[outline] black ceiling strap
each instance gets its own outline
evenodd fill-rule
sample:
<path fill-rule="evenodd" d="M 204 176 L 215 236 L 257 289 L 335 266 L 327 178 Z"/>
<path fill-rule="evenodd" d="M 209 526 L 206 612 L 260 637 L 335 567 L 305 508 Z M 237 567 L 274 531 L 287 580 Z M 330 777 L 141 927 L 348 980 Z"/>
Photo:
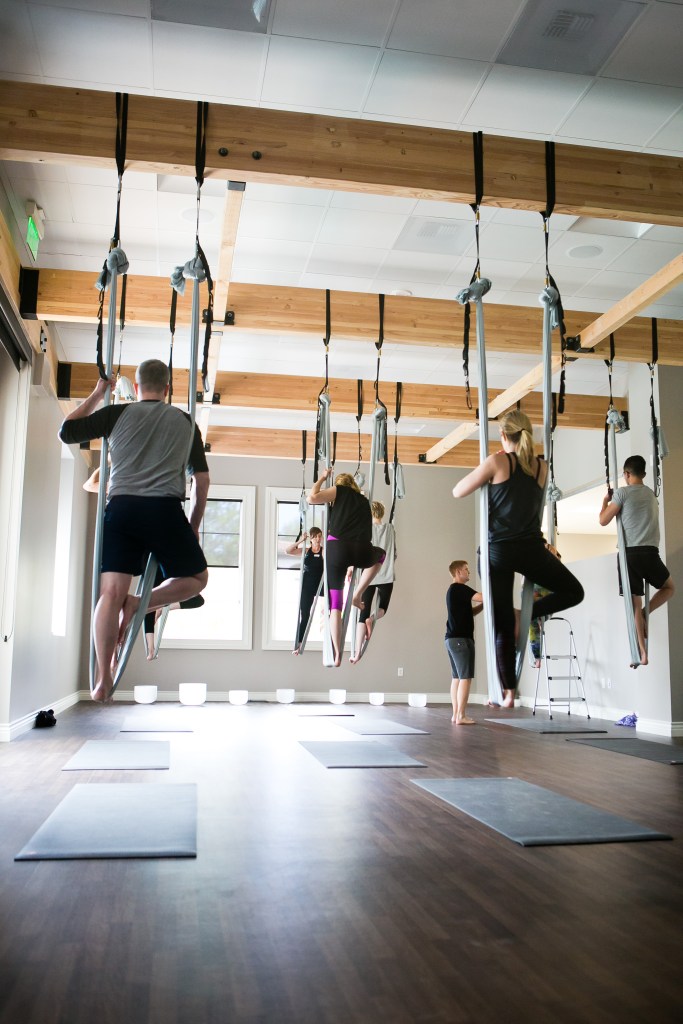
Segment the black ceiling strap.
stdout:
<path fill-rule="evenodd" d="M 398 424 L 401 414 L 403 385 L 401 381 L 396 383 L 396 408 L 394 420 L 395 427 L 394 442 L 394 451 L 393 464 L 394 470 L 393 493 L 392 505 L 390 513 L 389 521 L 393 522 L 396 503 L 396 476 L 398 464 Z"/>
<path fill-rule="evenodd" d="M 380 367 L 382 348 L 384 340 L 384 317 L 385 295 L 381 293 L 378 297 L 379 328 L 378 331 L 378 339 L 375 345 L 377 352 L 377 362 L 376 377 L 374 386 L 375 390 L 376 401 L 379 401 L 379 385 Z"/>
<path fill-rule="evenodd" d="M 104 380 L 109 379 L 103 361 L 103 312 L 105 289 L 101 288 L 99 294 L 99 299 L 97 317 L 96 342 L 96 361 L 100 377 Z M 106 281 L 107 266 L 107 262 L 105 258 L 102 273 Z"/>
<path fill-rule="evenodd" d="M 363 412 L 364 403 L 363 396 L 363 379 L 357 379 L 357 413 L 356 418 L 357 422 L 358 442 L 358 462 L 356 472 L 360 471 L 360 467 L 362 460 L 361 423 Z"/>
<path fill-rule="evenodd" d="M 337 433 L 336 431 L 332 433 L 332 453 L 331 464 L 333 467 L 336 461 L 337 439 Z"/>
<path fill-rule="evenodd" d="M 604 430 L 604 459 L 607 490 L 611 499 L 612 491 L 610 479 L 609 454 L 609 434 L 610 428 L 608 416 L 606 415 Z M 608 414 L 613 407 L 612 375 L 612 371 L 615 354 L 615 341 L 614 334 L 611 332 L 609 340 L 610 355 L 609 359 L 604 360 L 608 370 L 609 388 L 609 403 Z"/>
<path fill-rule="evenodd" d="M 545 142 L 546 198 L 546 207 L 541 213 L 543 221 L 545 257 L 545 276 L 546 286 L 550 285 L 558 294 L 557 307 L 556 305 L 561 344 L 561 370 L 557 409 L 560 416 L 565 410 L 566 382 L 566 354 L 567 344 L 565 319 L 560 290 L 549 269 L 549 222 L 555 206 L 556 198 L 555 143 L 551 141 Z"/>
<path fill-rule="evenodd" d="M 119 356 L 117 374 L 117 378 L 120 377 L 121 369 L 122 355 L 123 337 L 125 326 L 125 311 L 126 301 L 127 279 L 127 274 L 124 274 L 122 278 L 120 303 L 119 308 Z"/>
<path fill-rule="evenodd" d="M 654 482 L 653 491 L 658 497 L 661 486 L 661 463 L 659 445 L 659 430 L 655 406 L 654 393 L 654 379 L 658 358 L 658 327 L 656 318 L 651 318 L 652 344 L 652 358 L 649 364 L 651 391 L 650 396 L 651 430 L 653 442 L 654 462 Z"/>
<path fill-rule="evenodd" d="M 331 310 L 330 289 L 326 289 L 325 296 L 325 334 L 323 340 L 325 351 L 325 384 L 321 390 L 320 394 L 328 392 L 329 388 L 329 348 L 331 332 Z"/>
<path fill-rule="evenodd" d="M 122 186 L 122 179 L 125 168 L 128 110 L 128 94 L 116 93 L 116 131 L 115 154 L 118 176 L 116 215 L 114 233 L 111 244 L 111 248 L 118 247 L 120 239 L 120 209 Z"/>
<path fill-rule="evenodd" d="M 476 265 L 470 281 L 470 285 L 480 278 L 480 207 L 483 196 L 484 178 L 483 147 L 483 133 L 480 131 L 473 133 L 474 178 L 475 182 L 475 202 L 469 205 L 475 214 Z M 471 325 L 471 308 L 468 301 L 464 306 L 463 350 L 462 354 L 467 408 L 472 411 L 472 407 L 469 373 L 469 340 Z"/>

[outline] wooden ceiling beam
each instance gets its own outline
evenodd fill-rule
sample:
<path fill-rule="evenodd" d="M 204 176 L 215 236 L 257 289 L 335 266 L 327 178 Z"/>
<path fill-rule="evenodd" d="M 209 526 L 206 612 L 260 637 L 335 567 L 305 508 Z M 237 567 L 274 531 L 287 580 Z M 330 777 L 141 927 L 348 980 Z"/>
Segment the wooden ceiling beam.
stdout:
<path fill-rule="evenodd" d="M 220 394 L 220 408 L 253 408 L 284 411 L 298 411 L 311 415 L 315 415 L 318 394 L 322 381 L 307 377 L 218 371 L 215 380 L 215 391 Z M 402 417 L 432 420 L 470 419 L 470 429 L 477 430 L 473 410 L 468 410 L 464 387 L 414 384 L 408 382 L 403 384 Z M 601 429 L 604 423 L 606 400 L 601 396 L 571 395 L 567 395 L 566 412 L 558 420 L 558 427 L 581 429 Z M 349 379 L 331 379 L 330 386 L 333 413 L 357 414 L 357 381 Z M 91 392 L 97 380 L 97 367 L 93 364 L 71 364 L 70 399 L 83 399 Z M 522 397 L 521 406 L 535 424 L 542 423 L 542 397 L 539 392 Z M 174 391 L 182 405 L 187 392 L 188 370 L 174 370 Z M 393 382 L 381 385 L 380 393 L 392 419 L 396 400 L 396 386 Z M 365 416 L 369 415 L 373 401 L 373 382 L 364 380 Z M 122 373 L 133 380 L 135 367 L 122 365 Z M 505 393 L 492 389 L 490 393 L 495 403 Z M 628 409 L 627 399 L 618 399 L 619 409 Z M 511 397 L 502 411 L 516 403 L 517 398 Z"/>
<path fill-rule="evenodd" d="M 231 330 L 269 334 L 293 334 L 323 340 L 325 320 L 325 294 L 324 290 L 249 284 L 230 282 L 228 308 L 234 312 L 234 327 L 215 326 L 228 338 Z M 454 301 L 387 295 L 385 301 L 384 342 L 461 350 L 464 309 Z M 57 322 L 96 323 L 97 297 L 94 287 L 95 273 L 44 269 L 39 272 L 37 314 L 43 320 Z M 517 355 L 524 354 L 541 355 L 542 307 L 519 307 L 490 303 L 486 307 L 487 351 Z M 378 333 L 377 295 L 333 290 L 331 294 L 331 359 L 333 367 L 335 339 L 376 341 Z M 127 287 L 126 322 L 130 326 L 167 328 L 171 296 L 170 284 L 166 279 L 130 274 Z M 651 357 L 651 320 L 635 317 L 620 328 L 617 339 L 618 361 L 647 362 Z M 664 365 L 683 365 L 683 321 L 659 318 L 659 361 Z M 565 311 L 565 319 L 568 335 L 581 335 L 596 317 L 593 312 Z M 179 328 L 190 324 L 192 295 L 188 294 L 178 297 L 177 322 Z M 609 355 L 607 339 L 579 358 L 605 359 Z M 473 331 L 472 349 L 476 348 Z"/>
<path fill-rule="evenodd" d="M 474 178 L 471 133 L 412 125 L 211 103 L 208 120 L 206 178 L 307 186 L 470 203 L 473 199 Z M 115 93 L 16 81 L 0 82 L 0 158 L 21 161 L 113 167 L 116 129 Z M 680 158 L 580 146 L 556 144 L 556 211 L 578 216 L 601 217 L 657 224 L 683 225 L 683 176 Z M 128 112 L 127 167 L 137 171 L 195 176 L 196 103 L 190 101 L 150 95 L 130 95 Z M 487 135 L 484 141 L 484 205 L 540 212 L 546 205 L 545 147 L 542 141 Z"/>

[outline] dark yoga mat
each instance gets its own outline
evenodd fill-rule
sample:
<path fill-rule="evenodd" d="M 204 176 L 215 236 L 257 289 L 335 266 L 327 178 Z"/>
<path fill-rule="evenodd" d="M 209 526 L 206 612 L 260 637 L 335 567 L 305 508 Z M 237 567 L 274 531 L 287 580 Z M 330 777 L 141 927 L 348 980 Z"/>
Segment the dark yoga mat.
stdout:
<path fill-rule="evenodd" d="M 360 735 L 404 735 L 415 734 L 430 735 L 427 731 L 419 729 L 400 723 L 394 722 L 388 719 L 380 718 L 373 720 L 371 716 L 366 717 L 359 717 L 352 723 L 347 723 L 346 728 Z"/>
<path fill-rule="evenodd" d="M 334 705 L 332 706 L 322 705 L 320 706 L 313 706 L 301 708 L 300 705 L 297 713 L 301 717 L 325 717 L 329 716 L 336 717 L 352 717 L 356 714 L 342 706 Z"/>
<path fill-rule="evenodd" d="M 522 846 L 560 845 L 667 839 L 671 836 L 651 830 L 635 823 L 516 778 L 475 778 L 471 779 L 439 779 L 411 780 L 417 785 Z"/>
<path fill-rule="evenodd" d="M 578 739 L 569 741 L 619 753 L 634 756 L 655 762 L 672 765 L 683 764 L 683 746 L 634 738 L 625 738 L 619 737 L 612 739 Z"/>
<path fill-rule="evenodd" d="M 168 769 L 170 765 L 170 742 L 166 741 L 91 740 L 86 742 L 62 769 L 63 771 L 80 770 L 133 770 Z"/>
<path fill-rule="evenodd" d="M 92 783 L 75 785 L 15 858 L 19 860 L 196 857 L 196 784 L 178 784 Z"/>
<path fill-rule="evenodd" d="M 300 741 L 302 746 L 312 754 L 326 768 L 375 768 L 424 766 L 423 763 L 383 743 L 369 740 L 343 742 L 327 741 Z"/>
<path fill-rule="evenodd" d="M 570 733 L 574 734 L 585 733 L 607 733 L 607 729 L 595 727 L 566 720 L 569 716 L 560 720 L 543 718 L 536 719 L 488 718 L 485 721 L 542 734 Z"/>

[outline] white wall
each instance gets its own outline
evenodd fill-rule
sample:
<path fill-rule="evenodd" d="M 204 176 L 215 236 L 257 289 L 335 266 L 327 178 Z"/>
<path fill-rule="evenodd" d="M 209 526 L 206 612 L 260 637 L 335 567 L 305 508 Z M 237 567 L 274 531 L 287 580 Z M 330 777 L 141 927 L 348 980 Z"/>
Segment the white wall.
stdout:
<path fill-rule="evenodd" d="M 406 497 L 398 503 L 395 521 L 399 553 L 396 584 L 388 616 L 379 625 L 366 657 L 354 668 L 345 663 L 338 671 L 323 669 L 320 653 L 311 651 L 296 659 L 287 651 L 266 651 L 261 648 L 263 589 L 263 536 L 266 487 L 273 486 L 301 487 L 300 463 L 290 460 L 208 457 L 213 483 L 257 486 L 256 559 L 254 586 L 253 651 L 209 651 L 163 650 L 156 664 L 145 663 L 140 645 L 131 659 L 123 686 L 128 692 L 136 682 L 156 683 L 162 691 L 174 691 L 183 680 L 207 682 L 210 693 L 223 694 L 233 687 L 273 693 L 277 687 L 293 687 L 302 693 L 322 693 L 333 687 L 345 688 L 351 693 L 366 693 L 372 690 L 405 693 L 413 691 L 447 694 L 451 682 L 443 640 L 445 629 L 445 596 L 450 580 L 448 564 L 456 558 L 465 558 L 475 565 L 474 500 L 456 502 L 451 495 L 452 487 L 464 472 L 440 467 L 405 467 Z M 380 473 L 374 495 L 390 507 L 389 492 Z M 355 465 L 336 463 L 337 472 L 354 471 Z M 398 666 L 405 670 L 402 679 L 397 676 Z"/>

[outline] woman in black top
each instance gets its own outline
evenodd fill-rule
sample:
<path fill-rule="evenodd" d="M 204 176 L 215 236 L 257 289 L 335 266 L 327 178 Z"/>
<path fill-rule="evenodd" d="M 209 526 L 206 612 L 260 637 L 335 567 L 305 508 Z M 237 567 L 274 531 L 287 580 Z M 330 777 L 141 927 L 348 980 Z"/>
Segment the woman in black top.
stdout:
<path fill-rule="evenodd" d="M 285 548 L 285 553 L 289 555 L 298 555 L 301 544 L 305 546 L 310 538 L 310 544 L 303 560 L 303 577 L 301 581 L 299 615 L 295 648 L 292 653 L 298 655 L 309 620 L 313 603 L 317 595 L 320 582 L 324 569 L 324 561 L 322 551 L 322 531 L 316 526 L 311 528 L 310 535 L 304 532 L 303 537 Z"/>
<path fill-rule="evenodd" d="M 515 652 L 515 617 L 513 601 L 514 574 L 518 572 L 551 592 L 534 604 L 535 617 L 546 617 L 582 602 L 584 594 L 581 584 L 566 567 L 547 550 L 541 531 L 541 520 L 547 464 L 535 456 L 531 423 L 525 413 L 515 410 L 506 414 L 499 423 L 503 451 L 490 456 L 455 486 L 453 493 L 455 498 L 465 497 L 488 482 L 489 486 L 489 564 L 494 620 L 497 666 L 504 694 L 503 707 L 513 707 L 516 689 Z"/>
<path fill-rule="evenodd" d="M 332 504 L 329 516 L 326 551 L 330 617 L 330 627 L 336 666 L 341 663 L 341 619 L 343 607 L 343 593 L 345 576 L 349 566 L 364 569 L 351 602 L 362 611 L 363 605 L 363 596 L 367 588 L 377 574 L 385 556 L 385 551 L 372 545 L 372 515 L 369 501 L 360 491 L 353 477 L 349 474 L 339 474 L 333 486 L 322 487 L 333 471 L 329 469 L 315 482 L 308 496 L 309 504 Z"/>

